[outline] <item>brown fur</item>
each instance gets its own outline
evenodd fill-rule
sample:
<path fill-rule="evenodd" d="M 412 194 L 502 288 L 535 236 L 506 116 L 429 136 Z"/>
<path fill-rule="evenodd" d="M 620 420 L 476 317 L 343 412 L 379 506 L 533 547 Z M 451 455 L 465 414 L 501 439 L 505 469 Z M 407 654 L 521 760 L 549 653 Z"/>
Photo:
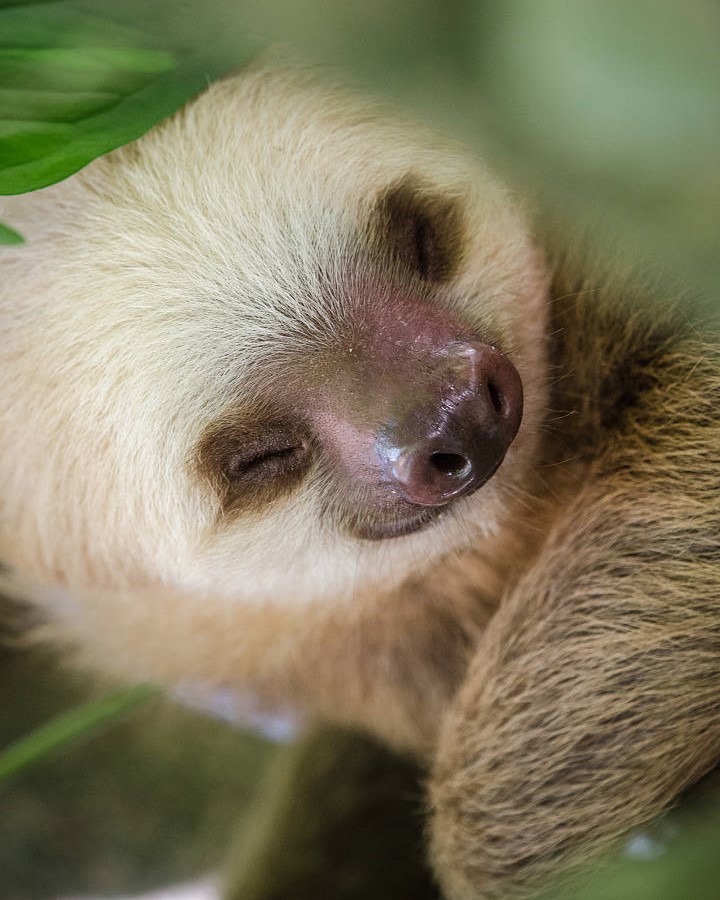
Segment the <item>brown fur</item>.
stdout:
<path fill-rule="evenodd" d="M 431 786 L 433 855 L 451 898 L 507 896 L 612 844 L 628 829 L 648 822 L 720 759 L 720 542 L 720 370 L 717 346 L 708 345 L 676 316 L 637 301 L 637 292 L 559 273 L 554 284 L 554 359 L 556 378 L 545 451 L 549 494 L 559 500 L 556 517 L 539 555 L 501 600 L 499 609 L 479 643 L 461 689 L 443 726 Z"/>

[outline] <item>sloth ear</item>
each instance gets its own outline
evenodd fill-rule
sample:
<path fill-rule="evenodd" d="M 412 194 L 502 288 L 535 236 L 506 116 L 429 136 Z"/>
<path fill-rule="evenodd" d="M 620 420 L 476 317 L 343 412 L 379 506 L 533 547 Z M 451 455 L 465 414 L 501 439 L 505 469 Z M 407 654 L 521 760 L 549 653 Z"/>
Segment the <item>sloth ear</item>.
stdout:
<path fill-rule="evenodd" d="M 391 263 L 398 263 L 413 275 L 427 282 L 442 282 L 450 278 L 462 258 L 463 212 L 459 197 L 448 195 L 438 188 L 424 183 L 417 177 L 410 175 L 391 185 L 377 197 L 372 218 L 372 241 L 385 256 L 389 255 Z"/>

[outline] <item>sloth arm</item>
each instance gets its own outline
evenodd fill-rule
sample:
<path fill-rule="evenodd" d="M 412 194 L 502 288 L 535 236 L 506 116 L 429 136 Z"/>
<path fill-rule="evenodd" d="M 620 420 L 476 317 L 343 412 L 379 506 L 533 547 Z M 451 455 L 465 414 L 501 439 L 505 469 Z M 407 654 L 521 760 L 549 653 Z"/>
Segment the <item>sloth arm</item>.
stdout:
<path fill-rule="evenodd" d="M 720 618 L 717 613 L 720 518 L 720 491 L 717 478 L 717 412 L 711 408 L 718 384 L 716 377 L 693 397 L 695 421 L 690 428 L 678 420 L 664 432 L 658 425 L 664 412 L 658 409 L 647 431 L 653 438 L 622 449 L 625 464 L 603 462 L 606 474 L 589 483 L 566 508 L 549 535 L 543 551 L 503 601 L 479 643 L 464 682 L 443 725 L 431 785 L 433 859 L 451 898 L 488 896 L 558 871 L 614 843 L 626 830 L 645 823 L 720 760 Z"/>

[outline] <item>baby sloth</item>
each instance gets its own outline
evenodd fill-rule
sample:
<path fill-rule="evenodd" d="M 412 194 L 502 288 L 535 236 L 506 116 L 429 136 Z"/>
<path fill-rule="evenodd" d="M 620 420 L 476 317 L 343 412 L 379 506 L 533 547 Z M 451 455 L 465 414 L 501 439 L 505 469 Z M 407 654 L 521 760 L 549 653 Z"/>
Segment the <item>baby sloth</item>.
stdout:
<path fill-rule="evenodd" d="M 149 134 L 54 187 L 2 201 L 0 215 L 25 235 L 27 244 L 1 251 L 0 556 L 11 588 L 43 616 L 39 630 L 81 662 L 117 678 L 238 690 L 264 710 L 289 710 L 365 728 L 425 759 L 430 767 L 429 830 L 433 863 L 449 898 L 501 896 L 599 851 L 661 811 L 720 759 L 720 428 L 718 345 L 703 341 L 681 313 L 648 301 L 621 279 L 595 276 L 584 261 L 540 249 L 508 191 L 472 159 L 350 95 L 327 89 L 302 73 L 260 66 L 215 85 Z"/>

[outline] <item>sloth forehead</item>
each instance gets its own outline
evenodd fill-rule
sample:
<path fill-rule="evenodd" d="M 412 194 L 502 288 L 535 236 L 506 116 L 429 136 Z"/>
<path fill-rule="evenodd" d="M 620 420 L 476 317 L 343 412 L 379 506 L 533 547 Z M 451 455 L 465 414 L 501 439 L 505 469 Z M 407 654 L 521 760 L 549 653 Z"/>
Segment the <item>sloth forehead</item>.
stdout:
<path fill-rule="evenodd" d="M 477 186 L 478 174 L 460 154 L 438 148 L 427 136 L 383 118 L 365 102 L 305 82 L 295 74 L 262 71 L 217 83 L 180 113 L 136 143 L 91 166 L 82 177 L 98 198 L 97 217 L 104 219 L 102 232 L 120 235 L 114 250 L 127 269 L 152 265 L 170 285 L 180 277 L 206 285 L 210 291 L 250 291 L 251 307 L 278 292 L 317 288 L 317 279 L 336 275 L 367 237 L 358 233 L 372 221 L 371 211 L 382 195 L 398 185 L 423 184 L 428 194 L 464 196 Z M 481 187 L 488 219 L 498 219 L 506 197 L 489 181 Z"/>
<path fill-rule="evenodd" d="M 446 218 L 468 188 L 468 173 L 458 165 L 449 165 L 434 149 L 400 138 L 389 124 L 328 94 L 308 89 L 287 96 L 283 77 L 274 74 L 238 79 L 216 85 L 188 108 L 133 145 L 108 156 L 81 174 L 93 201 L 78 218 L 86 223 L 83 248 L 89 266 L 99 261 L 99 277 L 106 280 L 106 303 L 177 326 L 180 312 L 207 328 L 219 327 L 259 342 L 279 332 L 288 338 L 301 321 L 306 329 L 323 317 L 336 322 L 349 292 L 335 289 L 361 271 L 385 266 L 384 247 L 399 228 L 417 212 Z M 448 240 L 460 244 L 457 215 L 446 230 Z M 458 245 L 445 256 L 459 258 Z"/>
<path fill-rule="evenodd" d="M 383 118 L 368 102 L 323 87 L 296 71 L 258 70 L 217 83 L 180 112 L 136 142 L 97 161 L 70 181 L 38 193 L 35 222 L 17 224 L 32 237 L 28 250 L 39 255 L 35 272 L 46 266 L 53 297 L 44 307 L 48 328 L 74 334 L 74 346 L 93 344 L 85 359 L 121 372 L 126 386 L 135 367 L 140 391 L 143 377 L 187 379 L 188 388 L 202 395 L 211 380 L 218 396 L 242 375 L 249 362 L 309 344 L 307 340 L 342 331 L 343 320 L 367 302 L 383 303 L 388 281 L 407 278 L 386 250 L 417 214 L 440 222 L 444 242 L 431 291 L 416 277 L 413 289 L 433 303 L 442 302 L 450 275 L 455 276 L 468 239 L 474 268 L 472 283 L 453 284 L 454 303 L 474 298 L 473 317 L 492 327 L 525 288 L 525 258 L 516 247 L 526 230 L 503 189 L 464 156 L 405 123 Z"/>

